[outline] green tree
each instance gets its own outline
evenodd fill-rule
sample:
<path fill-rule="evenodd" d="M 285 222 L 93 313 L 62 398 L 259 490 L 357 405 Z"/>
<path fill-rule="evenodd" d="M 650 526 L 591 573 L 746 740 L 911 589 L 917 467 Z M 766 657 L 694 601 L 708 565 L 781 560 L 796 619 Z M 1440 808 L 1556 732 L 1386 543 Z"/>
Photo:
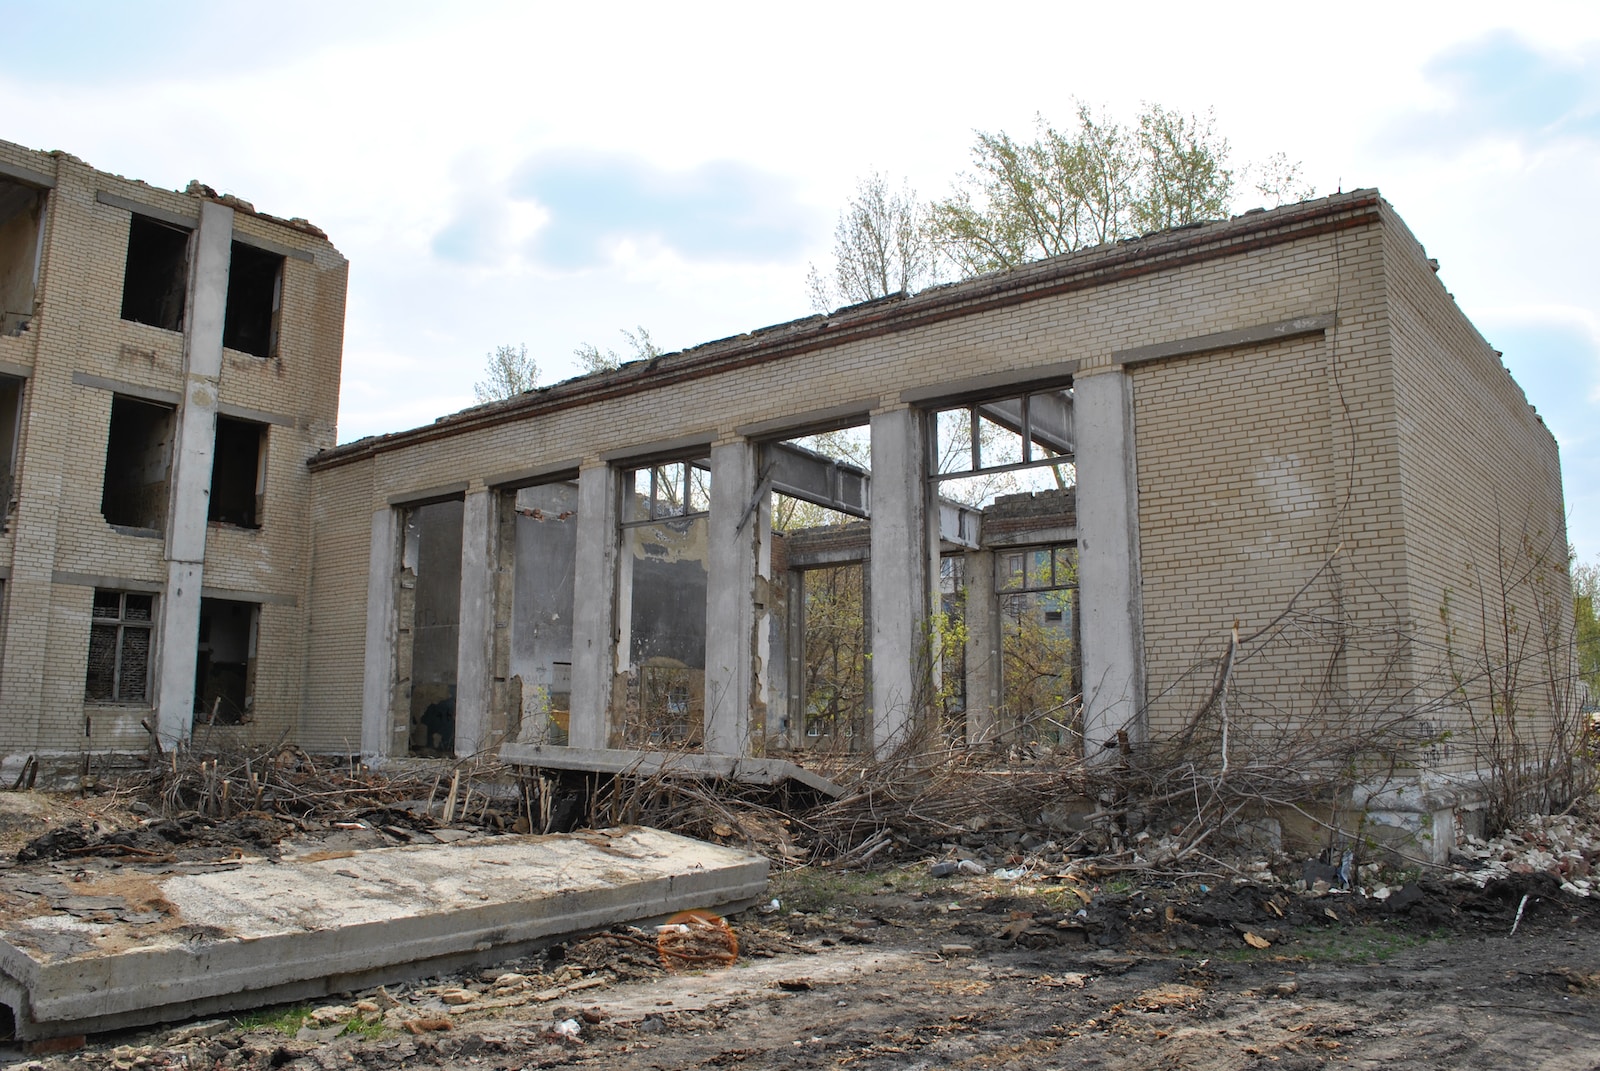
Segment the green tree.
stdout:
<path fill-rule="evenodd" d="M 1593 564 L 1574 564 L 1572 570 L 1577 649 L 1580 677 L 1587 685 L 1591 703 L 1600 702 L 1600 558 Z"/>
<path fill-rule="evenodd" d="M 662 355 L 664 351 L 655 344 L 649 331 L 640 325 L 635 332 L 624 329 L 620 330 L 632 351 L 632 357 L 622 358 L 616 351 L 609 349 L 603 350 L 591 343 L 581 344 L 572 351 L 586 374 L 614 370 L 626 361 L 651 360 Z"/>
<path fill-rule="evenodd" d="M 858 181 L 855 194 L 839 217 L 835 230 L 835 265 L 831 282 L 812 264 L 807 282 L 813 308 L 824 315 L 837 306 L 874 300 L 901 291 L 911 292 L 935 280 L 935 254 L 927 224 L 927 211 L 907 183 L 895 190 L 885 174 L 873 173 Z"/>
<path fill-rule="evenodd" d="M 478 403 L 485 403 L 512 398 L 535 387 L 539 373 L 538 365 L 528 354 L 526 345 L 514 346 L 504 343 L 487 356 L 484 380 L 475 383 L 473 389 Z"/>

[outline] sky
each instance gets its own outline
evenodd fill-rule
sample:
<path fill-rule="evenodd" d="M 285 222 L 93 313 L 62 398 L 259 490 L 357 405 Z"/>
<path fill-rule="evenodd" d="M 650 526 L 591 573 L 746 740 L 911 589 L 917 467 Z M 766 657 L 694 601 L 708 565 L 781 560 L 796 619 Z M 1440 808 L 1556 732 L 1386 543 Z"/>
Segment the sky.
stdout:
<path fill-rule="evenodd" d="M 1600 5 L 1591 0 L 1353 5 L 1007 3 L 1001 15 L 972 4 L 577 4 L 289 0 L 271 4 L 0 0 L 9 45 L 0 61 L 0 138 L 40 149 L 63 149 L 102 169 L 178 189 L 194 178 L 276 215 L 306 217 L 327 231 L 351 264 L 339 440 L 411 427 L 471 404 L 488 353 L 500 344 L 527 345 L 547 384 L 579 372 L 572 350 L 585 342 L 629 354 L 621 331 L 643 325 L 669 351 L 807 315 L 807 266 L 829 264 L 834 221 L 862 175 L 881 171 L 934 198 L 967 166 L 975 130 L 1029 133 L 1036 114 L 1065 125 L 1077 99 L 1130 120 L 1144 101 L 1191 113 L 1211 109 L 1238 166 L 1283 152 L 1321 193 L 1376 185 L 1441 265 L 1440 277 L 1516 377 L 1561 445 L 1570 538 L 1582 561 L 1600 561 L 1600 210 Z"/>

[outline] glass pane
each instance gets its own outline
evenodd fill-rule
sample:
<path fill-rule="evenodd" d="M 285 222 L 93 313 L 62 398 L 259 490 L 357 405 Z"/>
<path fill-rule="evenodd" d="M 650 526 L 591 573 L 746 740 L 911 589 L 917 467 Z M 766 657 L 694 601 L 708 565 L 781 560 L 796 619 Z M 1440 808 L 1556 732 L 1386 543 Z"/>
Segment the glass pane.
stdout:
<path fill-rule="evenodd" d="M 972 471 L 972 450 L 971 413 L 964 408 L 939 411 L 936 415 L 937 441 L 936 471 L 940 473 Z"/>
<path fill-rule="evenodd" d="M 625 475 L 623 519 L 625 523 L 650 519 L 651 479 L 653 469 L 633 469 Z"/>
<path fill-rule="evenodd" d="M 710 509 L 710 469 L 691 463 L 688 467 L 689 479 L 688 513 L 707 513 Z"/>
<path fill-rule="evenodd" d="M 684 483 L 684 463 L 672 463 L 667 465 L 657 466 L 655 472 L 654 500 L 652 504 L 652 517 L 660 517 L 677 516 L 683 514 L 686 495 Z"/>
<path fill-rule="evenodd" d="M 153 595 L 125 594 L 125 620 L 134 621 L 152 621 Z"/>
<path fill-rule="evenodd" d="M 999 588 L 1004 591 L 1013 591 L 1021 589 L 1025 572 L 1024 556 L 1020 553 L 1008 553 L 1000 556 L 998 563 L 999 569 L 999 575 L 997 581 Z"/>
<path fill-rule="evenodd" d="M 1055 576 L 1057 586 L 1062 587 L 1076 586 L 1077 582 L 1076 563 L 1076 549 L 1071 547 L 1057 547 L 1055 551 Z"/>
<path fill-rule="evenodd" d="M 1030 550 L 1027 554 L 1027 575 L 1025 585 L 1028 589 L 1035 590 L 1047 589 L 1053 585 L 1052 564 L 1052 554 L 1048 548 Z"/>

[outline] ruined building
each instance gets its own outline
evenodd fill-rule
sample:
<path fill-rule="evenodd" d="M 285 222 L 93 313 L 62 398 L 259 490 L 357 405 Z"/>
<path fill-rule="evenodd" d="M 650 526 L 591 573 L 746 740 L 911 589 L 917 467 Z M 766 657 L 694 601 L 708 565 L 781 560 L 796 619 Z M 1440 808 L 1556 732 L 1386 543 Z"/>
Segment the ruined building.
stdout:
<path fill-rule="evenodd" d="M 1494 617 L 1522 636 L 1523 725 L 1547 723 L 1560 698 L 1530 685 L 1564 678 L 1558 622 L 1534 641 L 1566 548 L 1555 443 L 1392 208 L 1370 189 L 1153 235 L 730 338 L 449 415 L 427 426 L 332 447 L 345 264 L 317 231 L 201 192 L 170 194 L 92 171 L 75 160 L 4 147 L 0 229 L 6 336 L 0 339 L 0 442 L 12 445 L 1 690 L 10 752 L 138 749 L 151 718 L 168 745 L 196 732 L 267 741 L 289 728 L 304 747 L 386 760 L 521 748 L 682 748 L 747 757 L 828 748 L 882 754 L 927 731 L 977 742 L 1040 741 L 1098 756 L 1190 731 L 1225 665 L 1238 734 L 1296 734 L 1377 710 L 1414 724 L 1420 787 L 1395 804 L 1428 816 L 1487 760 L 1471 746 L 1473 661 L 1495 644 Z M 1533 580 L 1487 606 L 1484 579 L 1499 568 Z M 1227 659 L 1236 624 L 1251 657 Z"/>

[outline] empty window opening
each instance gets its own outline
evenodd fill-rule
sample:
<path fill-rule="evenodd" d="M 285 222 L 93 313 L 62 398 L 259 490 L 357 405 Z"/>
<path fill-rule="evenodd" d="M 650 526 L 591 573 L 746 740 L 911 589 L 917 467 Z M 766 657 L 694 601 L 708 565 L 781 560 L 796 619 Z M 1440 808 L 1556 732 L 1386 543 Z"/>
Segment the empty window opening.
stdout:
<path fill-rule="evenodd" d="M 522 488 L 510 493 L 514 531 L 514 551 L 510 667 L 512 676 L 520 681 L 520 708 L 515 738 L 523 742 L 566 746 L 569 740 L 576 556 L 578 540 L 578 487 L 574 480 Z"/>
<path fill-rule="evenodd" d="M 259 608 L 255 603 L 207 598 L 201 599 L 194 710 L 196 723 L 234 725 L 252 720 L 254 694 L 255 656 L 259 623 Z"/>
<path fill-rule="evenodd" d="M 232 245 L 223 339 L 223 346 L 261 357 L 273 357 L 277 351 L 278 315 L 281 303 L 283 256 L 236 241 Z"/>
<path fill-rule="evenodd" d="M 996 399 L 939 410 L 934 414 L 930 468 L 941 499 L 974 508 L 990 505 L 998 496 L 1072 487 L 1075 483 L 1075 437 L 1072 389 L 1056 390 Z"/>
<path fill-rule="evenodd" d="M 91 702 L 148 705 L 155 597 L 148 594 L 96 588 L 93 598 L 91 630 L 87 665 L 85 699 Z"/>
<path fill-rule="evenodd" d="M 160 530 L 165 524 L 175 420 L 172 407 L 114 395 L 107 441 L 105 473 L 101 509 L 105 520 L 110 524 L 141 529 Z"/>
<path fill-rule="evenodd" d="M 869 687 L 868 606 L 865 564 L 861 561 L 794 572 L 800 595 L 797 604 L 801 680 L 797 688 L 804 747 L 853 752 L 864 750 L 869 746 L 867 718 Z"/>
<path fill-rule="evenodd" d="M 216 421 L 215 446 L 207 517 L 210 522 L 246 528 L 259 528 L 264 486 L 267 425 L 219 416 Z"/>
<path fill-rule="evenodd" d="M 13 377 L 0 376 L 0 521 L 8 518 L 16 500 L 16 464 L 20 443 L 21 410 L 24 380 Z"/>
<path fill-rule="evenodd" d="M 1077 638 L 1077 552 L 1074 546 L 1058 545 L 1005 551 L 996 555 L 996 588 L 999 599 L 1002 659 L 1001 670 L 1002 704 L 999 727 L 1011 742 L 1032 742 L 1078 747 L 1080 654 Z"/>
<path fill-rule="evenodd" d="M 622 712 L 619 726 L 623 747 L 699 746 L 703 740 L 710 476 L 707 460 L 698 458 L 626 470 L 617 586 L 618 652 L 622 666 L 615 683 L 614 707 Z"/>
<path fill-rule="evenodd" d="M 409 754 L 445 758 L 455 754 L 455 739 L 462 540 L 463 500 L 454 499 L 406 509 L 398 596 L 400 679 L 409 686 L 404 696 Z"/>
<path fill-rule="evenodd" d="M 18 335 L 26 330 L 33 316 L 42 250 L 42 222 L 47 191 L 7 179 L 0 179 L 0 335 Z"/>
<path fill-rule="evenodd" d="M 190 231 L 134 214 L 131 219 L 123 288 L 121 318 L 174 331 L 182 330 L 187 286 Z"/>

